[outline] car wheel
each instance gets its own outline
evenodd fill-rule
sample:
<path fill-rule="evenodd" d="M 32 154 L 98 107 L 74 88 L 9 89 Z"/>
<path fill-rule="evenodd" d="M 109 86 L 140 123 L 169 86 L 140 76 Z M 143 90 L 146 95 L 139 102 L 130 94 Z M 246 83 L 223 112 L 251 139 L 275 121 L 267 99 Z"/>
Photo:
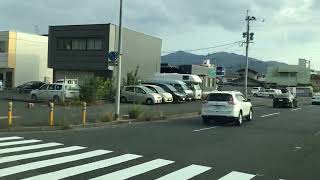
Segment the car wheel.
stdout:
<path fill-rule="evenodd" d="M 59 96 L 54 96 L 53 101 L 54 104 L 58 104 L 60 101 L 60 100 Z"/>
<path fill-rule="evenodd" d="M 257 94 L 253 94 L 254 97 L 257 97 Z"/>
<path fill-rule="evenodd" d="M 127 102 L 127 98 L 123 96 L 123 97 L 120 98 L 120 102 L 122 103 L 126 103 Z"/>
<path fill-rule="evenodd" d="M 203 123 L 205 125 L 209 125 L 210 124 L 210 120 L 206 117 L 202 117 Z"/>
<path fill-rule="evenodd" d="M 153 104 L 153 100 L 149 98 L 149 99 L 146 100 L 146 104 L 148 105 L 152 105 Z"/>
<path fill-rule="evenodd" d="M 294 108 L 294 103 L 292 101 L 289 106 L 290 108 Z"/>
<path fill-rule="evenodd" d="M 242 124 L 243 119 L 242 112 L 240 112 L 238 118 L 237 117 L 235 123 L 237 126 L 241 126 Z"/>
<path fill-rule="evenodd" d="M 298 106 L 298 102 L 295 102 L 295 108 L 299 107 Z"/>
<path fill-rule="evenodd" d="M 34 94 L 31 95 L 31 100 L 34 102 L 36 102 L 38 99 L 36 95 Z"/>
<path fill-rule="evenodd" d="M 248 120 L 246 121 L 251 121 L 253 118 L 253 113 L 252 108 L 249 113 L 249 114 L 246 119 Z"/>

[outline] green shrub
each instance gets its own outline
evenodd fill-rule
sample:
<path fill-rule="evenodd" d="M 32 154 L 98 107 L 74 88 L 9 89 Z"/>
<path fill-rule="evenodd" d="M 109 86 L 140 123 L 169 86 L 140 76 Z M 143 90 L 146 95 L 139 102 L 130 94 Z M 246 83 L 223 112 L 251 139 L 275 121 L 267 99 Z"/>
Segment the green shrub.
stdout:
<path fill-rule="evenodd" d="M 113 86 L 114 82 L 113 80 L 108 80 L 101 78 L 91 78 L 87 80 L 86 80 L 84 84 L 80 86 L 80 99 L 86 102 L 93 102 L 99 99 L 107 98 L 108 99 L 112 99 L 115 95 L 115 90 Z"/>
<path fill-rule="evenodd" d="M 137 105 L 134 105 L 129 111 L 129 118 L 132 119 L 136 119 L 143 114 L 143 110 L 141 106 Z"/>
<path fill-rule="evenodd" d="M 139 116 L 137 119 L 141 121 L 150 121 L 154 118 L 154 114 L 151 112 L 147 112 L 143 113 L 140 115 Z"/>
<path fill-rule="evenodd" d="M 100 121 L 105 123 L 110 122 L 115 120 L 115 118 L 113 114 L 114 113 L 109 112 L 105 114 L 100 120 Z"/>

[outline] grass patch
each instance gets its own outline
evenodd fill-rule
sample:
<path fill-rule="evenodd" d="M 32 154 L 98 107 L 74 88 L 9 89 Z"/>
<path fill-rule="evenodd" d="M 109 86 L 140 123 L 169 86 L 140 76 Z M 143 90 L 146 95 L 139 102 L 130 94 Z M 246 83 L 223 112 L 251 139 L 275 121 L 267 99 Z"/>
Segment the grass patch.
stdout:
<path fill-rule="evenodd" d="M 115 119 L 114 114 L 110 112 L 106 113 L 102 118 L 101 116 L 100 121 L 105 123 L 114 121 Z"/>
<path fill-rule="evenodd" d="M 136 119 L 143 114 L 143 108 L 139 105 L 134 105 L 129 111 L 129 118 L 132 119 Z"/>

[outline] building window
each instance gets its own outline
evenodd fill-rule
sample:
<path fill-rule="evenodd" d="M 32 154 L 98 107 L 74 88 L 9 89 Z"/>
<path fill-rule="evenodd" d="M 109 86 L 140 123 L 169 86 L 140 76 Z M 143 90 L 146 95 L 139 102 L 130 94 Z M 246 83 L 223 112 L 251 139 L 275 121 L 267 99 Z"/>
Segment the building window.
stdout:
<path fill-rule="evenodd" d="M 102 50 L 102 40 L 100 39 L 57 39 L 57 49 L 60 50 L 80 50 L 85 51 L 98 50 Z"/>
<path fill-rule="evenodd" d="M 6 52 L 6 42 L 4 41 L 0 41 L 0 53 L 2 53 Z"/>

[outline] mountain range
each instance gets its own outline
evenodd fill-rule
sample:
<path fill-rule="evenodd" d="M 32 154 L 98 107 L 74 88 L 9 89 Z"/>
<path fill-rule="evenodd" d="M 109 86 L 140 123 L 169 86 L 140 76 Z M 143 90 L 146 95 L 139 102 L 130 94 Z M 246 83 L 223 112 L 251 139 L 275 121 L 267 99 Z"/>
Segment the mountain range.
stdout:
<path fill-rule="evenodd" d="M 221 66 L 225 68 L 226 70 L 226 74 L 233 74 L 238 70 L 244 68 L 246 63 L 246 57 L 242 55 L 234 54 L 236 53 L 221 52 L 205 55 L 198 55 L 187 52 L 181 51 L 177 51 L 179 52 L 172 53 L 161 57 L 161 63 L 167 63 L 173 65 L 196 64 L 202 64 L 203 60 L 207 59 L 211 60 L 211 63 L 216 65 L 217 66 Z M 267 68 L 271 66 L 271 67 L 276 66 L 285 65 L 287 64 L 276 61 L 265 61 L 253 58 L 249 58 L 249 68 L 256 71 L 261 74 L 266 74 L 267 70 Z"/>

